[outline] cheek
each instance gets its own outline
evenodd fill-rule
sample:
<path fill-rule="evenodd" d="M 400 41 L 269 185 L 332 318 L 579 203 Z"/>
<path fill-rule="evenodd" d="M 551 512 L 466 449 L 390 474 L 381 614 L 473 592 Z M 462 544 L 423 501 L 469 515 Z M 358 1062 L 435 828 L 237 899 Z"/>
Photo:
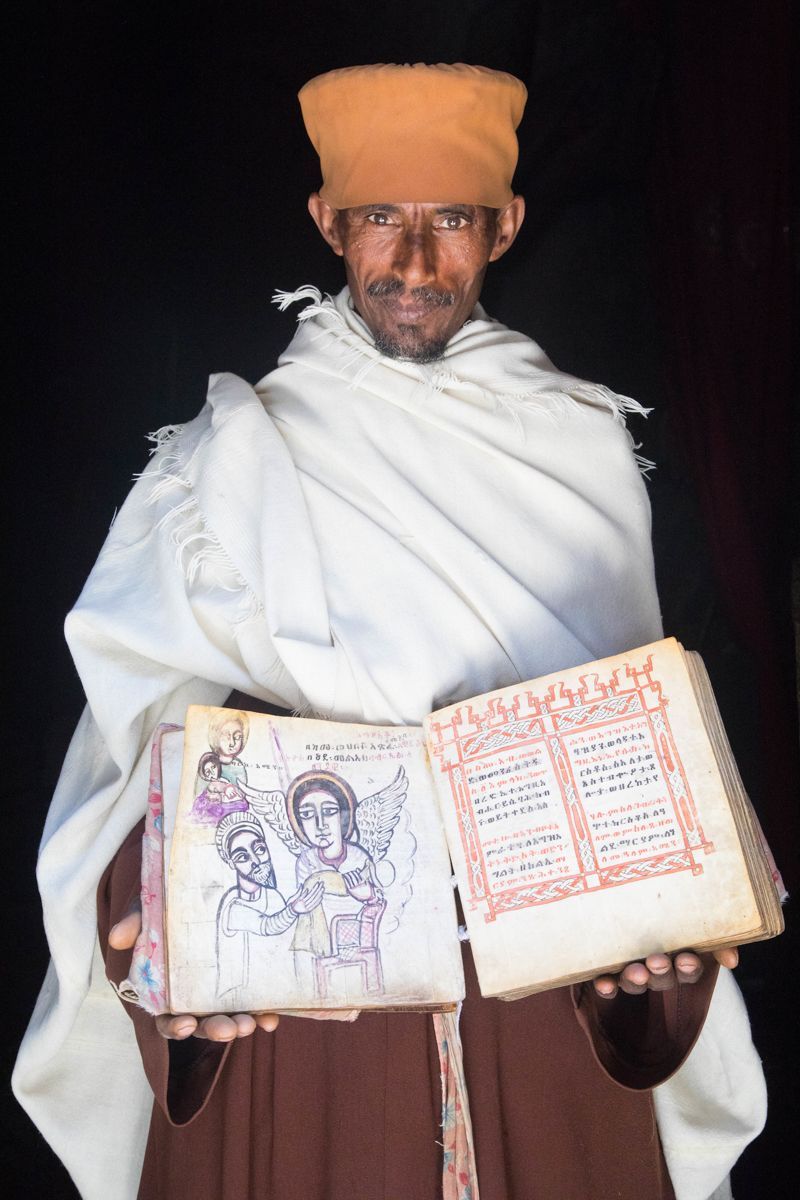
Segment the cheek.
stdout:
<path fill-rule="evenodd" d="M 469 291 L 475 286 L 479 286 L 488 265 L 488 253 L 483 239 L 475 238 L 456 243 L 448 250 L 447 261 L 448 268 L 459 278 L 463 291 Z"/>

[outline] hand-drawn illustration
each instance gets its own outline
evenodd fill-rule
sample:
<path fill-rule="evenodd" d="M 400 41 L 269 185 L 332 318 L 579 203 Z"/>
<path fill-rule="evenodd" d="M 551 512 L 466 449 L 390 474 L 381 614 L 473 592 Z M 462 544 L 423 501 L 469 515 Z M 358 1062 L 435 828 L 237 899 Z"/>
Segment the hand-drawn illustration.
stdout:
<path fill-rule="evenodd" d="M 240 756 L 249 736 L 249 718 L 246 713 L 236 710 L 221 710 L 211 716 L 208 723 L 208 740 L 211 750 L 203 754 L 198 761 L 195 800 L 191 812 L 192 819 L 200 823 L 213 825 L 230 813 L 248 810 L 247 792 L 251 792 L 247 784 L 247 768 Z"/>
<path fill-rule="evenodd" d="M 198 790 L 202 790 L 203 785 L 208 782 L 221 779 L 222 764 L 218 754 L 211 751 L 202 755 L 198 762 L 197 777 L 197 784 Z"/>
<path fill-rule="evenodd" d="M 401 766 L 390 783 L 359 803 L 350 784 L 343 777 L 328 770 L 306 770 L 292 781 L 284 798 L 278 793 L 264 793 L 261 811 L 281 840 L 297 857 L 296 878 L 298 886 L 321 885 L 323 903 L 299 917 L 292 942 L 298 976 L 312 972 L 315 996 L 320 1000 L 332 999 L 336 976 L 356 972 L 361 989 L 371 994 L 384 991 L 378 933 L 387 902 L 375 868 L 384 860 L 408 790 L 406 773 Z M 391 883 L 393 870 L 383 876 Z"/>
<path fill-rule="evenodd" d="M 208 740 L 211 750 L 218 758 L 220 765 L 220 778 L 238 786 L 247 783 L 247 770 L 240 756 L 248 740 L 250 725 L 248 714 L 238 710 L 217 710 L 210 718 L 208 724 Z"/>
<path fill-rule="evenodd" d="M 193 820 L 200 823 L 216 825 L 224 816 L 237 811 L 247 811 L 248 805 L 247 800 L 240 788 L 222 778 L 222 765 L 219 755 L 213 752 L 202 754 L 198 764 L 197 777 L 195 785 L 196 797 L 190 814 Z"/>
<path fill-rule="evenodd" d="M 171 897 L 166 916 L 170 937 L 169 991 L 181 1011 L 249 1011 L 265 1004 L 282 1010 L 333 1009 L 426 1002 L 429 996 L 448 999 L 462 988 L 458 947 L 451 953 L 452 893 L 442 827 L 435 808 L 422 733 L 416 729 L 333 727 L 329 722 L 198 708 L 188 710 L 177 806 L 170 809 L 174 832 L 165 851 Z"/>
<path fill-rule="evenodd" d="M 222 996 L 235 989 L 248 987 L 250 971 L 250 936 L 273 936 L 286 932 L 300 916 L 312 913 L 322 901 L 324 886 L 319 880 L 309 880 L 286 902 L 277 888 L 275 875 L 263 828 L 257 817 L 250 813 L 230 813 L 217 824 L 215 840 L 219 857 L 236 872 L 236 883 L 222 896 L 217 913 L 217 994 Z"/>

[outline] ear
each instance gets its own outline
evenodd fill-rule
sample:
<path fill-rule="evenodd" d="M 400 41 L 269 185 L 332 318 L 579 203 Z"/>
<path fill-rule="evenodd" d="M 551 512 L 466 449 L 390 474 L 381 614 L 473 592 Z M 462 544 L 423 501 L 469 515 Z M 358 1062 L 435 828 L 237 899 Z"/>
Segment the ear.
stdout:
<path fill-rule="evenodd" d="M 517 195 L 510 203 L 498 212 L 496 219 L 496 230 L 494 244 L 488 261 L 496 261 L 506 252 L 513 243 L 524 219 L 525 211 L 525 202 L 523 196 Z"/>
<path fill-rule="evenodd" d="M 315 192 L 310 195 L 308 201 L 308 209 L 316 225 L 324 239 L 337 255 L 342 256 L 343 252 L 341 239 L 339 234 L 338 211 L 331 206 Z"/>

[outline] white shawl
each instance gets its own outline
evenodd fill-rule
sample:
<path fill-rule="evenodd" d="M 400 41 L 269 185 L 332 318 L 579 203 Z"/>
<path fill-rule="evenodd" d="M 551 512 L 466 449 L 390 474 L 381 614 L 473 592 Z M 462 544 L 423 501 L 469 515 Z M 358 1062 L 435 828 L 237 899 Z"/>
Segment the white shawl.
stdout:
<path fill-rule="evenodd" d="M 441 362 L 425 366 L 382 358 L 344 291 L 332 301 L 303 288 L 291 298 L 312 300 L 279 366 L 254 389 L 233 375 L 213 376 L 207 403 L 194 421 L 156 434 L 157 451 L 120 512 L 65 630 L 89 702 L 67 757 L 45 828 L 38 871 L 52 964 L 19 1056 L 14 1082 L 16 1094 L 68 1168 L 86 1200 L 127 1200 L 136 1193 L 151 1102 L 129 1023 L 107 982 L 96 949 L 95 891 L 101 873 L 146 807 L 148 742 L 158 721 L 182 721 L 187 703 L 218 704 L 233 688 L 305 713 L 379 723 L 418 723 L 429 710 L 480 692 L 644 644 L 662 635 L 651 556 L 649 507 L 622 415 L 638 404 L 557 372 L 534 343 L 477 313 L 451 341 Z M 761 1092 L 740 1119 L 743 1134 L 698 1175 L 700 1188 L 680 1191 L 681 1200 L 709 1195 L 761 1120 Z M 743 1094 L 760 1087 L 751 1050 Z M 749 1047 L 746 1017 L 740 1017 L 736 1037 Z"/>

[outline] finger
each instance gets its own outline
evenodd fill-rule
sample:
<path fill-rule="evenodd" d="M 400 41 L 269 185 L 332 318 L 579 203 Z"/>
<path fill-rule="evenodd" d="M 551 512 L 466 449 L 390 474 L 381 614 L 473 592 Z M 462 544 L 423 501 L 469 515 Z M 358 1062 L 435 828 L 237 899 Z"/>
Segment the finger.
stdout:
<path fill-rule="evenodd" d="M 124 950 L 131 949 L 135 944 L 142 927 L 142 919 L 141 910 L 137 909 L 130 912 L 112 927 L 109 933 L 108 941 L 111 948 L 117 950 Z"/>
<path fill-rule="evenodd" d="M 714 957 L 719 964 L 729 969 L 733 969 L 738 965 L 739 959 L 738 947 L 728 947 L 720 950 L 714 951 Z"/>
<path fill-rule="evenodd" d="M 238 1025 L 232 1016 L 221 1014 L 215 1014 L 202 1018 L 198 1025 L 194 1036 L 217 1042 L 229 1042 L 235 1040 L 238 1035 Z"/>
<path fill-rule="evenodd" d="M 182 1014 L 175 1016 L 171 1014 L 162 1014 L 155 1018 L 157 1031 L 164 1037 L 171 1040 L 183 1040 L 192 1035 L 197 1028 L 197 1019 L 189 1014 Z"/>
<path fill-rule="evenodd" d="M 266 1032 L 273 1032 L 277 1027 L 279 1023 L 279 1019 L 278 1015 L 274 1013 L 265 1012 L 254 1014 L 254 1019 L 257 1026 Z"/>
<path fill-rule="evenodd" d="M 320 883 L 309 890 L 304 892 L 299 895 L 299 902 L 306 908 L 313 908 L 322 900 L 324 893 L 324 885 Z"/>
<path fill-rule="evenodd" d="M 648 986 L 651 991 L 664 991 L 674 987 L 676 980 L 672 962 L 669 956 L 665 954 L 656 954 L 646 957 L 645 964 L 650 974 Z"/>
<path fill-rule="evenodd" d="M 651 975 L 643 962 L 635 962 L 627 965 L 619 976 L 619 987 L 626 993 L 632 995 L 638 995 L 643 993 L 647 990 Z"/>
<path fill-rule="evenodd" d="M 593 982 L 595 991 L 597 995 L 604 999 L 610 999 L 617 995 L 618 987 L 617 980 L 612 976 L 609 975 L 596 978 Z"/>
<path fill-rule="evenodd" d="M 248 1013 L 229 1014 L 237 1028 L 236 1036 L 240 1038 L 250 1036 L 254 1033 L 257 1026 L 254 1016 Z"/>
<path fill-rule="evenodd" d="M 686 951 L 675 955 L 674 964 L 678 979 L 682 983 L 696 983 L 702 975 L 704 970 L 702 961 L 698 955 L 692 952 Z"/>

